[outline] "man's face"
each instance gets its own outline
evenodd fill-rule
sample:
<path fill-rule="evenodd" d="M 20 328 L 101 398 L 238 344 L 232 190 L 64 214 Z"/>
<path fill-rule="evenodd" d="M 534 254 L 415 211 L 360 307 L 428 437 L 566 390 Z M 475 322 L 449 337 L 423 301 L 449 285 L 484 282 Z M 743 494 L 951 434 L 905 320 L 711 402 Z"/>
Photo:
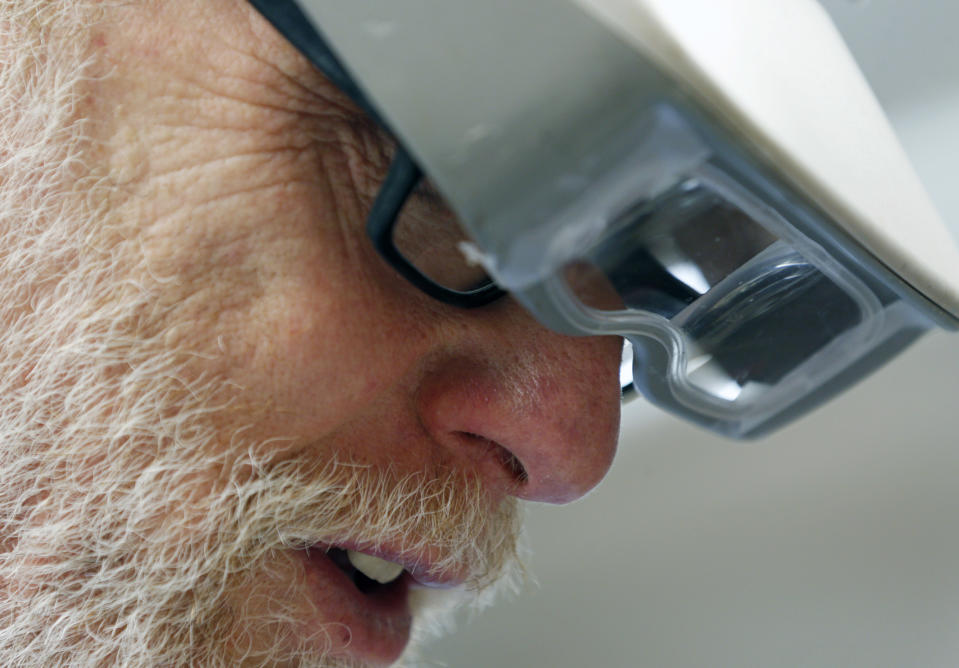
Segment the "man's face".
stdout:
<path fill-rule="evenodd" d="M 6 560 L 0 573 L 9 601 L 2 613 L 11 651 L 43 651 L 49 660 L 117 663 L 386 665 L 408 645 L 414 614 L 435 589 L 479 593 L 511 570 L 516 553 L 516 499 L 567 503 L 598 483 L 612 460 L 618 424 L 620 339 L 571 339 L 544 330 L 510 299 L 468 312 L 440 304 L 418 292 L 378 258 L 363 232 L 365 217 L 391 155 L 390 142 L 242 0 L 168 1 L 105 9 L 98 27 L 84 36 L 93 60 L 74 110 L 87 140 L 74 152 L 83 181 L 74 184 L 75 211 L 43 215 L 46 226 L 64 228 L 57 239 L 23 243 L 66 250 L 36 252 L 45 271 L 8 301 L 0 315 L 33 337 L 6 356 L 17 363 L 2 396 L 22 398 L 8 423 L 4 506 Z M 369 553 L 403 567 L 403 575 L 383 585 L 356 574 L 345 551 Z"/>

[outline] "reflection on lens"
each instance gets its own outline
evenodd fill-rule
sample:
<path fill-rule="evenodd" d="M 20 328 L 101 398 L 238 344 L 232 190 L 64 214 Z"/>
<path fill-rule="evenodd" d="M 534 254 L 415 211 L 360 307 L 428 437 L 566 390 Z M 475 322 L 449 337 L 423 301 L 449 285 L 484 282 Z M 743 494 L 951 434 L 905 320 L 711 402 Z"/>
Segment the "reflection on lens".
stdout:
<path fill-rule="evenodd" d="M 745 209 L 697 179 L 690 178 L 618 216 L 601 241 L 565 267 L 563 275 L 568 288 L 583 306 L 602 312 L 657 314 L 682 332 L 686 352 L 685 379 L 714 398 L 729 402 L 747 402 L 767 388 L 780 384 L 817 355 L 863 321 L 864 314 L 857 301 L 792 246 L 758 221 L 766 215 L 760 207 Z"/>
<path fill-rule="evenodd" d="M 493 282 L 481 266 L 468 262 L 461 249 L 461 244 L 469 240 L 455 214 L 432 183 L 425 178 L 408 199 L 393 228 L 392 240 L 397 251 L 414 267 L 427 278 L 445 288 L 461 292 L 468 292 L 482 288 Z"/>
<path fill-rule="evenodd" d="M 687 179 L 653 199 L 642 202 L 619 216 L 611 226 L 611 233 L 597 246 L 587 253 L 589 262 L 605 275 L 607 282 L 618 295 L 617 303 L 672 318 L 744 264 L 775 242 L 776 238 L 747 214 L 696 179 Z"/>
<path fill-rule="evenodd" d="M 690 381 L 714 395 L 730 400 L 738 398 L 740 391 L 750 384 L 775 385 L 839 337 L 862 322 L 862 314 L 855 301 L 826 276 L 795 252 L 784 248 L 774 248 L 747 266 L 732 280 L 722 286 L 684 319 L 683 328 L 698 353 L 690 358 L 687 370 Z"/>

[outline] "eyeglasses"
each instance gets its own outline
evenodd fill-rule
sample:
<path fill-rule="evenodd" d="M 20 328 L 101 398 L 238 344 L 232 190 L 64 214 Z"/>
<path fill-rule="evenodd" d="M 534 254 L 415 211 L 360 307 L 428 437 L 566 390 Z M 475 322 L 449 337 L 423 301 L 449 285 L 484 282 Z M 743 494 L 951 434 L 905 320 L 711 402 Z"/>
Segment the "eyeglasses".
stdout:
<path fill-rule="evenodd" d="M 486 305 L 505 295 L 480 265 L 469 261 L 462 248 L 469 240 L 455 214 L 404 148 L 399 146 L 368 217 L 367 232 L 375 248 L 396 270 L 421 291 L 442 302 L 463 308 L 472 308 Z"/>
<path fill-rule="evenodd" d="M 469 239 L 453 210 L 424 174 L 410 154 L 394 136 L 397 146 L 392 163 L 369 213 L 366 227 L 368 236 L 378 252 L 393 268 L 418 289 L 437 300 L 461 308 L 474 308 L 486 305 L 506 295 L 479 264 L 470 261 L 462 248 Z M 292 0 L 251 0 L 251 4 L 260 12 L 329 79 L 359 107 L 389 133 L 389 127 L 343 67 L 321 36 Z"/>

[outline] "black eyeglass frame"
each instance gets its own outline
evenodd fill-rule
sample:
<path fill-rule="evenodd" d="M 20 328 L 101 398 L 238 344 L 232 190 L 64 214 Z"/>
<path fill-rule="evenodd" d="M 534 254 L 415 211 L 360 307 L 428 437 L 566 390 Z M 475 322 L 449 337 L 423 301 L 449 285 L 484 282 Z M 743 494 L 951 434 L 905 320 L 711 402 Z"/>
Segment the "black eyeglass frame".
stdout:
<path fill-rule="evenodd" d="M 494 281 L 470 291 L 457 291 L 437 283 L 422 273 L 401 254 L 393 242 L 393 231 L 401 212 L 407 201 L 424 177 L 422 170 L 343 67 L 322 36 L 300 9 L 295 0 L 248 0 L 251 4 L 268 20 L 332 82 L 366 113 L 395 138 L 397 148 L 391 165 L 368 215 L 366 231 L 374 247 L 383 258 L 410 283 L 434 299 L 461 308 L 474 308 L 484 306 L 502 297 L 506 294 Z"/>

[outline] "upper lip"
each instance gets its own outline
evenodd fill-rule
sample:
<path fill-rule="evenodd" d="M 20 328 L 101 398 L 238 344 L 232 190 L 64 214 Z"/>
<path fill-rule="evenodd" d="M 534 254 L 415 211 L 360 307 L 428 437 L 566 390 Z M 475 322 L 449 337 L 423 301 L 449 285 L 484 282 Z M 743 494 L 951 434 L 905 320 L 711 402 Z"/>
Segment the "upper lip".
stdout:
<path fill-rule="evenodd" d="M 438 560 L 429 554 L 438 550 L 428 548 L 418 551 L 408 550 L 386 545 L 374 545 L 347 541 L 324 544 L 318 544 L 310 548 L 327 550 L 334 548 L 364 553 L 401 565 L 406 573 L 419 585 L 431 588 L 454 588 L 463 585 L 467 578 L 465 570 L 456 568 L 440 570 L 436 565 Z"/>

